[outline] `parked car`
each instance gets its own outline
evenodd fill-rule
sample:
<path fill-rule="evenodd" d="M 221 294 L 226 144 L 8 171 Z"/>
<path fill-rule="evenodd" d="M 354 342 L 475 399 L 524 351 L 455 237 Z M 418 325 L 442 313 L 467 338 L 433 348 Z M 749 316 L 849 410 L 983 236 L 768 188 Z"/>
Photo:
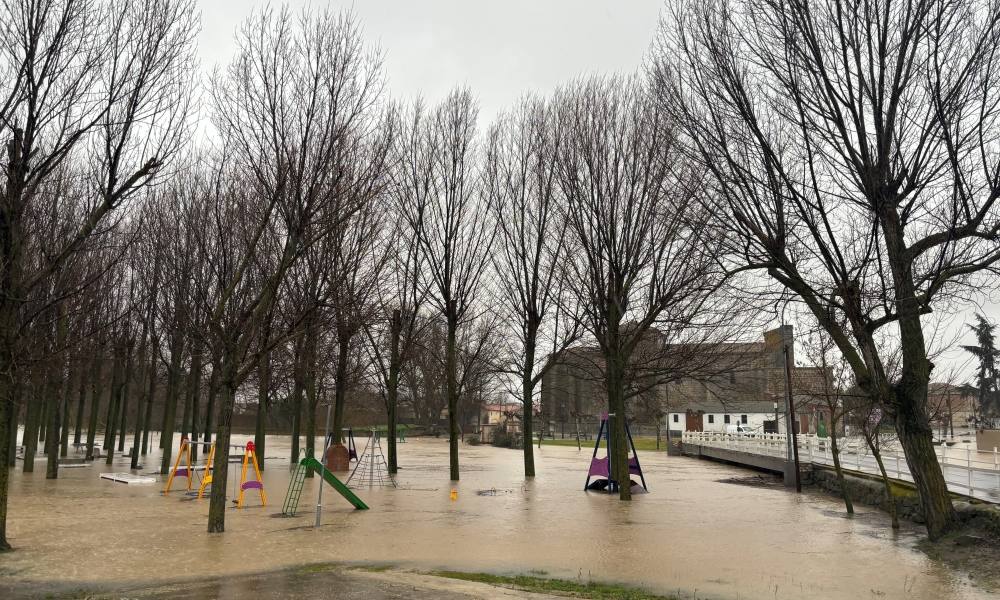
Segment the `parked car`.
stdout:
<path fill-rule="evenodd" d="M 726 433 L 730 434 L 743 435 L 751 435 L 755 432 L 746 424 L 733 424 L 726 426 Z"/>

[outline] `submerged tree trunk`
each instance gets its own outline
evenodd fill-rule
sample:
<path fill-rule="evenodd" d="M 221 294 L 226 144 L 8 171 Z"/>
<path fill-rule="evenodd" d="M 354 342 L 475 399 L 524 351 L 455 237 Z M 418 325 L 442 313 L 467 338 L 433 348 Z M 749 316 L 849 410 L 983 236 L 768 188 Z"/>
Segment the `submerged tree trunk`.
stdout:
<path fill-rule="evenodd" d="M 533 371 L 536 349 L 537 325 L 532 320 L 528 325 L 525 340 L 525 355 L 521 373 L 522 395 L 523 452 L 524 473 L 525 477 L 535 477 L 535 472 L 534 456 L 532 443 L 533 427 L 533 394 L 534 390 Z"/>
<path fill-rule="evenodd" d="M 260 358 L 258 369 L 258 402 L 255 426 L 255 433 L 254 440 L 259 468 L 263 471 L 265 469 L 266 427 L 267 416 L 270 403 L 271 373 L 270 352 L 264 352 Z"/>
<path fill-rule="evenodd" d="M 73 390 L 73 381 L 78 369 L 74 368 L 73 363 L 68 357 L 63 390 L 63 403 L 60 413 L 61 417 L 60 428 L 60 449 L 59 454 L 62 459 L 68 456 L 69 436 L 69 431 L 71 398 Z"/>
<path fill-rule="evenodd" d="M 176 415 L 176 409 L 180 394 L 181 364 L 184 346 L 182 333 L 179 328 L 173 334 L 173 338 L 170 345 L 171 358 L 167 374 L 168 378 L 166 396 L 164 400 L 164 411 L 160 444 L 162 449 L 160 473 L 168 473 L 172 463 L 172 448 Z"/>
<path fill-rule="evenodd" d="M 334 420 L 333 424 L 335 441 L 343 442 L 344 416 L 346 404 L 346 397 L 350 343 L 355 331 L 348 328 L 338 328 L 337 334 L 338 352 L 337 365 L 335 379 L 334 410 Z"/>
<path fill-rule="evenodd" d="M 395 309 L 392 313 L 390 323 L 390 352 L 388 370 L 386 397 L 387 421 L 388 470 L 390 474 L 396 474 L 398 470 L 397 445 L 397 413 L 399 378 L 401 367 L 401 350 L 402 318 L 400 309 Z"/>
<path fill-rule="evenodd" d="M 292 412 L 291 455 L 291 463 L 298 464 L 300 457 L 300 436 L 302 405 L 302 399 L 304 392 L 304 359 L 303 344 L 304 336 L 300 334 L 296 341 L 293 359 L 293 384 L 291 408 Z"/>
<path fill-rule="evenodd" d="M 310 324 L 307 329 L 304 352 L 305 376 L 306 414 L 305 454 L 307 458 L 315 458 L 316 415 L 319 399 L 317 385 L 317 359 L 318 331 Z M 306 477 L 313 477 L 314 473 L 311 469 L 306 472 Z M 335 431 L 339 431 L 335 426 Z"/>
<path fill-rule="evenodd" d="M 130 340 L 127 345 L 125 365 L 122 376 L 120 395 L 121 396 L 118 408 L 120 414 L 119 419 L 120 425 L 119 429 L 118 446 L 117 448 L 119 453 L 124 452 L 124 447 L 127 435 L 127 428 L 128 406 L 130 397 L 131 377 L 133 370 L 134 355 L 132 343 Z"/>
<path fill-rule="evenodd" d="M 91 379 L 91 398 L 87 434 L 87 439 L 86 460 L 94 460 L 94 447 L 96 439 L 96 433 L 104 382 L 102 375 L 102 366 L 101 355 L 103 349 L 99 345 L 94 354 Z"/>
<path fill-rule="evenodd" d="M 148 358 L 147 387 L 145 395 L 145 402 L 144 411 L 142 419 L 142 429 L 141 452 L 143 456 L 147 455 L 149 446 L 149 439 L 152 422 L 152 416 L 158 372 L 157 351 L 155 338 L 149 349 L 150 353 Z"/>
<path fill-rule="evenodd" d="M 15 353 L 12 349 L 13 343 L 8 337 L 12 331 L 8 329 L 6 333 L 0 332 L 0 341 L 4 346 L 0 351 L 0 553 L 11 549 L 6 536 L 9 476 L 14 459 L 11 442 L 16 438 L 16 431 L 18 400 L 18 389 L 14 359 Z M 0 299 L 0 322 L 6 325 L 9 321 L 5 319 L 3 303 Z"/>
<path fill-rule="evenodd" d="M 207 532 L 212 533 L 221 533 L 225 531 L 225 513 L 227 506 L 226 492 L 227 488 L 230 434 L 237 389 L 237 359 L 233 350 L 224 348 L 221 360 L 222 366 L 219 381 L 221 397 L 219 420 L 216 431 L 216 447 L 213 463 L 213 480 L 211 488 Z"/>
<path fill-rule="evenodd" d="M 459 481 L 460 476 L 459 467 L 458 437 L 459 436 L 458 417 L 457 413 L 459 396 L 457 373 L 457 318 L 454 301 L 448 301 L 447 317 L 446 368 L 449 433 L 449 457 L 450 481 Z"/>
<path fill-rule="evenodd" d="M 209 380 L 208 400 L 206 410 L 204 432 L 204 442 L 212 442 L 212 435 L 216 401 L 219 390 L 219 377 L 221 370 L 221 365 L 219 359 L 213 356 L 212 365 L 212 373 Z"/>
<path fill-rule="evenodd" d="M 38 434 L 41 406 L 44 399 L 40 397 L 42 386 L 37 380 L 38 376 L 33 373 L 31 391 L 25 413 L 25 427 L 22 442 L 24 448 L 23 455 L 23 465 L 22 472 L 27 473 L 34 471 L 34 459 L 36 454 L 38 441 Z"/>
<path fill-rule="evenodd" d="M 894 493 L 893 495 L 891 482 L 886 472 L 876 438 L 878 434 L 877 428 L 875 432 L 866 432 L 864 436 L 867 444 L 879 468 L 881 478 L 886 496 L 887 504 L 891 519 L 891 527 L 898 530 L 900 526 L 898 518 L 897 509 Z"/>
<path fill-rule="evenodd" d="M 46 383 L 46 400 L 48 416 L 46 443 L 47 464 L 46 469 L 46 479 L 58 479 L 59 447 L 64 417 L 62 406 L 64 404 L 65 390 L 68 386 L 68 365 L 67 354 L 64 350 L 66 344 L 68 321 L 64 303 L 60 303 L 56 309 L 58 316 L 55 341 L 52 352 L 51 365 L 49 372 L 49 379 Z"/>
<path fill-rule="evenodd" d="M 830 438 L 835 472 L 845 505 L 846 510 L 849 515 L 854 515 L 854 508 L 849 489 L 846 484 L 840 460 L 839 453 L 838 440 L 836 430 L 837 426 L 835 420 L 831 418 Z"/>
<path fill-rule="evenodd" d="M 191 440 L 197 440 L 199 408 L 199 399 L 202 368 L 202 352 L 200 346 L 195 346 L 192 351 L 190 371 L 189 370 L 185 400 L 184 415 L 182 421 L 182 433 Z M 198 444 L 191 445 L 192 461 L 197 460 L 198 451 Z"/>
<path fill-rule="evenodd" d="M 79 383 L 77 405 L 75 417 L 74 438 L 74 445 L 78 447 L 81 443 L 81 437 L 83 426 L 83 419 L 86 402 L 86 396 L 87 390 L 94 375 L 92 371 L 88 371 L 84 364 L 85 354 L 81 354 L 78 365 L 80 378 Z"/>
<path fill-rule="evenodd" d="M 120 346 L 115 348 L 112 375 L 111 393 L 109 403 L 109 411 L 111 415 L 112 422 L 106 428 L 105 439 L 107 450 L 106 464 L 111 465 L 113 461 L 115 452 L 116 432 L 115 421 L 121 408 L 123 400 L 125 381 L 123 349 Z"/>
<path fill-rule="evenodd" d="M 608 452 L 610 477 L 617 482 L 620 500 L 627 501 L 631 500 L 630 476 L 628 465 L 628 445 L 625 427 L 626 419 L 625 405 L 627 356 L 624 356 L 623 343 L 620 330 L 621 315 L 619 310 L 613 301 L 609 301 L 607 308 L 605 343 L 605 375 L 608 398 L 609 431 L 610 447 Z"/>

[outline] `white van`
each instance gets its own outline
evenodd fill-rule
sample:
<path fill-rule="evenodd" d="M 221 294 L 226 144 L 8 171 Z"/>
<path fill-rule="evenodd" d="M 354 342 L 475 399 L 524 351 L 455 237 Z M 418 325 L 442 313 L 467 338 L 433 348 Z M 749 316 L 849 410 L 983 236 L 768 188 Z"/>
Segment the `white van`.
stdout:
<path fill-rule="evenodd" d="M 753 432 L 747 424 L 741 424 L 736 424 L 727 425 L 725 430 L 727 434 L 746 435 L 751 435 Z"/>

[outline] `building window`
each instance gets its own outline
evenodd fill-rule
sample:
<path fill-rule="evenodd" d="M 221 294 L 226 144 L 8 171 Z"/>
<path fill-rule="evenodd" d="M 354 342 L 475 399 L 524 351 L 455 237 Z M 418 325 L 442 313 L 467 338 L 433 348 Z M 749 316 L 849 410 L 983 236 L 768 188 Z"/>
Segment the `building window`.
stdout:
<path fill-rule="evenodd" d="M 714 424 L 714 415 L 710 415 L 712 414 L 708 415 L 708 423 L 710 424 Z"/>
<path fill-rule="evenodd" d="M 731 420 L 730 419 L 730 415 L 726 414 L 725 416 L 724 414 L 724 423 L 726 424 L 730 424 Z"/>
<path fill-rule="evenodd" d="M 678 414 L 674 414 L 673 417 L 673 421 L 674 423 L 678 423 L 679 421 L 679 416 Z"/>
<path fill-rule="evenodd" d="M 741 416 L 741 423 L 743 424 L 747 424 L 748 422 L 748 415 L 744 414 L 742 415 Z"/>

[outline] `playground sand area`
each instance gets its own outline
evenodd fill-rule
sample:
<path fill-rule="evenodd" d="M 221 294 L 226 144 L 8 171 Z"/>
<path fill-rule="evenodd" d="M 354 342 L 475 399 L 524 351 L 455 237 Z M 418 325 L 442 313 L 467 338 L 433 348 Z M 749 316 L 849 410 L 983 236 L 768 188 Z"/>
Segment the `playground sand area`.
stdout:
<path fill-rule="evenodd" d="M 297 517 L 279 516 L 291 473 L 288 438 L 268 437 L 264 478 L 269 504 L 261 508 L 255 490 L 248 490 L 247 508 L 227 510 L 225 534 L 206 534 L 208 503 L 179 491 L 162 496 L 163 476 L 154 485 L 127 485 L 99 479 L 100 471 L 128 471 L 128 459 L 61 470 L 59 480 L 45 480 L 43 467 L 28 475 L 12 471 L 8 537 L 17 550 L 0 556 L 0 597 L 125 591 L 140 597 L 245 597 L 247 591 L 267 589 L 266 597 L 311 596 L 317 588 L 340 598 L 525 597 L 525 593 L 426 576 L 435 570 L 537 575 L 568 580 L 619 583 L 682 598 L 757 599 L 847 598 L 974 599 L 995 597 L 990 582 L 934 561 L 917 548 L 923 531 L 908 525 L 894 535 L 885 515 L 864 507 L 850 520 L 836 499 L 814 493 L 794 494 L 780 486 L 733 485 L 724 481 L 753 474 L 745 469 L 651 452 L 639 453 L 649 492 L 625 504 L 604 493 L 582 491 L 592 449 L 548 445 L 536 450 L 538 477 L 524 481 L 521 452 L 484 446 L 461 445 L 461 482 L 448 482 L 448 447 L 445 439 L 412 438 L 399 446 L 401 470 L 395 487 L 356 489 L 370 510 L 356 510 L 329 486 L 324 487 L 322 527 L 314 528 L 318 478 L 306 479 Z M 325 580 L 296 576 L 331 566 Z M 160 460 L 151 454 L 142 472 L 154 471 Z M 230 466 L 230 497 L 240 466 Z"/>

